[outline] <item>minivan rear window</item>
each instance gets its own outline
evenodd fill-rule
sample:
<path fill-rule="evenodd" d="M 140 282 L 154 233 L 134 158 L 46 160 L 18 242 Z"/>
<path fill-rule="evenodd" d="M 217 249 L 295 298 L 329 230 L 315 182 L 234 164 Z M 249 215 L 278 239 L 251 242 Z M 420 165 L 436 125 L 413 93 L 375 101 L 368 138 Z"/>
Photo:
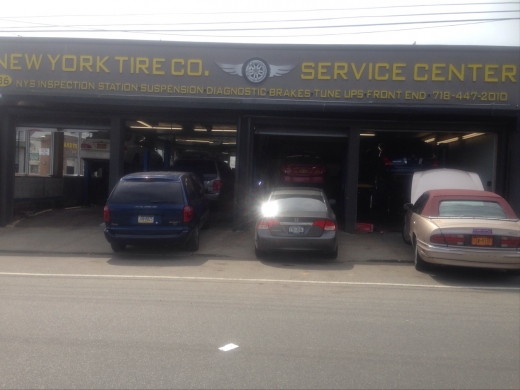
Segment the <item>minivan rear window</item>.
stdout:
<path fill-rule="evenodd" d="M 109 203 L 116 204 L 143 204 L 166 203 L 172 203 L 183 204 L 184 200 L 181 182 L 163 181 L 120 181 L 109 198 Z"/>

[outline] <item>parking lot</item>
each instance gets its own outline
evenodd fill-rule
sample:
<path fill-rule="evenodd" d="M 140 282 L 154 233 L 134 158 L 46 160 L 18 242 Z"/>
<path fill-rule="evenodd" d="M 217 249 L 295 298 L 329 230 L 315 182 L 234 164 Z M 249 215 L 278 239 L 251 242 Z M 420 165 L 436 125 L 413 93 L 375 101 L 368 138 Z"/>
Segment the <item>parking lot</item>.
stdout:
<path fill-rule="evenodd" d="M 0 229 L 0 253 L 14 253 L 19 252 L 39 254 L 72 254 L 113 255 L 110 245 L 103 236 L 103 208 L 99 206 L 44 211 L 30 216 L 19 216 L 15 222 L 7 227 Z M 254 230 L 252 226 L 244 225 L 237 226 L 227 219 L 214 215 L 209 228 L 201 231 L 200 250 L 192 254 L 179 248 L 168 249 L 147 247 L 132 247 L 123 254 L 116 255 L 122 257 L 126 256 L 147 255 L 158 257 L 195 258 L 214 256 L 223 258 L 256 260 L 254 252 Z M 349 234 L 339 230 L 339 254 L 337 260 L 331 261 L 316 255 L 305 255 L 305 259 L 319 263 L 369 261 L 401 262 L 406 263 L 413 263 L 413 253 L 409 246 L 405 245 L 402 241 L 400 233 L 387 231 L 363 234 Z M 275 255 L 273 259 L 287 255 Z M 296 258 L 302 258 L 299 253 Z"/>

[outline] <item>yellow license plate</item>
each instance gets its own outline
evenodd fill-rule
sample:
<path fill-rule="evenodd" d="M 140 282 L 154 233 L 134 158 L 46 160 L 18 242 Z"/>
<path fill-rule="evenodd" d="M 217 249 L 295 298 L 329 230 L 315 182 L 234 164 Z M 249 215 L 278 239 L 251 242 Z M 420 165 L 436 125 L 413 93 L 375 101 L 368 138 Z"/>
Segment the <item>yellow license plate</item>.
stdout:
<path fill-rule="evenodd" d="M 142 215 L 138 216 L 138 223 L 150 224 L 154 223 L 154 217 L 152 216 L 140 216 Z"/>
<path fill-rule="evenodd" d="M 491 237 L 480 237 L 472 236 L 471 239 L 471 245 L 480 246 L 492 246 L 493 244 L 493 238 Z"/>

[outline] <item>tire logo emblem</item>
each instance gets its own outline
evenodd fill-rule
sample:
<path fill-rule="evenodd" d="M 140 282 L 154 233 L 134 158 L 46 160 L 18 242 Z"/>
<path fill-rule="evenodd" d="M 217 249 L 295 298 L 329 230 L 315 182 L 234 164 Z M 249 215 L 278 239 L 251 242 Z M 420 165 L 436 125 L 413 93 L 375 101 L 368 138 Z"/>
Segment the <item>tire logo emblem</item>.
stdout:
<path fill-rule="evenodd" d="M 232 75 L 242 76 L 248 82 L 254 84 L 259 84 L 265 81 L 269 77 L 281 76 L 289 72 L 297 66 L 295 65 L 270 65 L 263 59 L 255 57 L 248 60 L 244 63 L 238 64 L 232 64 L 216 63 L 223 71 Z"/>

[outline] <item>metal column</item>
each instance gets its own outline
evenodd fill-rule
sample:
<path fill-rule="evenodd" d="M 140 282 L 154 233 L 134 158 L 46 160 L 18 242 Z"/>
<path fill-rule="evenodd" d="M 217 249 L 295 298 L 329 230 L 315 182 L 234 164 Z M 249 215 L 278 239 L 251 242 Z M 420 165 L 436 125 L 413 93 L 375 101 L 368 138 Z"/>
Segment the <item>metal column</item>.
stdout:
<path fill-rule="evenodd" d="M 252 195 L 252 190 L 251 186 L 252 182 L 253 141 L 254 139 L 251 118 L 248 117 L 244 118 L 239 118 L 237 129 L 237 153 L 235 173 L 235 184 L 234 211 L 235 230 L 245 228 L 251 217 L 249 208 Z"/>
<path fill-rule="evenodd" d="M 4 227 L 13 220 L 14 204 L 15 168 L 16 148 L 16 131 L 13 118 L 10 116 L 6 108 L 0 108 L 0 226 Z"/>
<path fill-rule="evenodd" d="M 120 117 L 111 117 L 110 142 L 110 149 L 109 172 L 109 194 L 123 175 L 124 177 L 124 148 L 125 126 L 125 121 Z"/>
<path fill-rule="evenodd" d="M 359 162 L 360 132 L 358 128 L 351 128 L 349 132 L 348 149 L 346 159 L 346 164 L 347 172 L 346 177 L 345 198 L 344 200 L 345 204 L 345 231 L 349 233 L 355 233 L 356 229 L 357 211 L 358 180 Z"/>

